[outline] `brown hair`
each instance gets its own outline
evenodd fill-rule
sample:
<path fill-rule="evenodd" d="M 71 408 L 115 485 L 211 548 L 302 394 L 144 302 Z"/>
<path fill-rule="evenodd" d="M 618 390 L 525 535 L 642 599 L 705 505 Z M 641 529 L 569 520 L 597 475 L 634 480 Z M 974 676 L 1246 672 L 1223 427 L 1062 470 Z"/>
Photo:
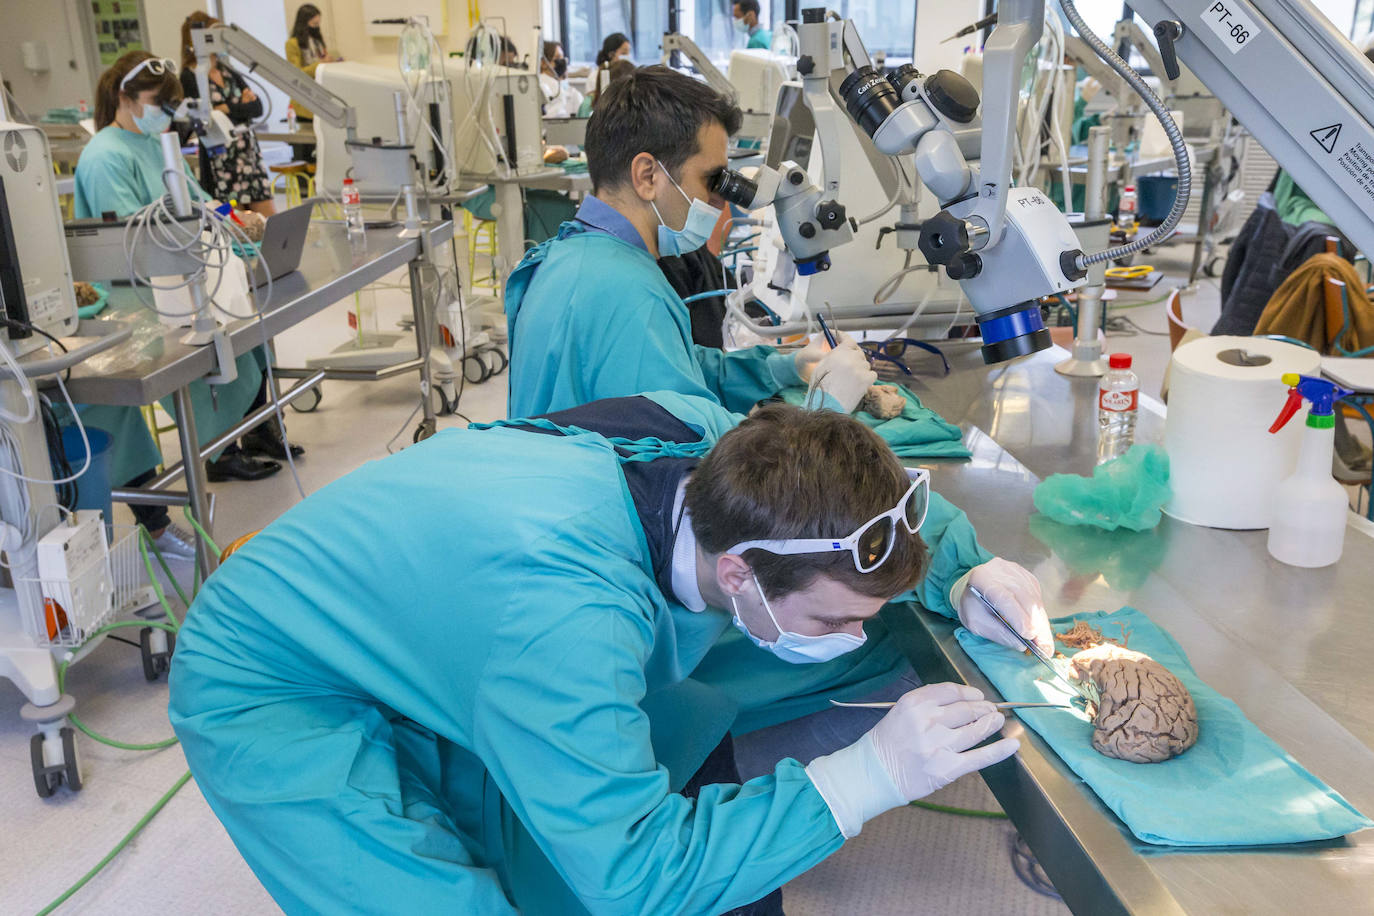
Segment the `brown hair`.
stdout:
<path fill-rule="evenodd" d="M 213 25 L 219 25 L 220 21 L 203 11 L 197 10 L 188 15 L 181 26 L 181 41 L 182 45 L 181 62 L 182 69 L 193 69 L 196 64 L 196 57 L 192 40 L 192 30 L 203 29 Z"/>
<path fill-rule="evenodd" d="M 899 460 L 877 434 L 854 418 L 829 410 L 808 411 L 777 403 L 761 408 L 736 428 L 724 434 L 691 476 L 684 499 L 699 543 L 705 551 L 716 555 L 747 539 L 845 538 L 873 517 L 892 508 L 911 484 Z M 822 575 L 862 595 L 887 599 L 915 586 L 925 574 L 929 554 L 919 534 L 911 536 L 899 522 L 892 552 L 884 564 L 866 574 L 856 570 L 851 552 L 780 555 L 753 548 L 744 554 L 768 597 L 778 597 L 805 588 Z"/>
<path fill-rule="evenodd" d="M 95 124 L 98 130 L 114 123 L 119 106 L 121 94 L 135 100 L 142 91 L 158 90 L 157 102 L 164 104 L 175 104 L 180 102 L 183 96 L 183 90 L 175 73 L 165 71 L 161 74 L 154 74 L 147 69 L 142 70 L 122 91 L 119 84 L 132 70 L 144 61 L 156 56 L 142 49 L 125 53 L 109 68 L 101 74 L 96 87 L 95 110 Z"/>
<path fill-rule="evenodd" d="M 604 88 L 612 83 L 629 75 L 635 71 L 636 65 L 627 58 L 618 58 L 607 66 L 598 67 L 594 89 L 591 95 L 594 106 Z"/>

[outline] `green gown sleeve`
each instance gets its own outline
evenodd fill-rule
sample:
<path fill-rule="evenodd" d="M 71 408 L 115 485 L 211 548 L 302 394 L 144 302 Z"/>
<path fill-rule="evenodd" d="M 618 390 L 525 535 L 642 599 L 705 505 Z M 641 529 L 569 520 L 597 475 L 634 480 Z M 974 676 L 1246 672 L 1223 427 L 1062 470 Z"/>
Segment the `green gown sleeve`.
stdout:
<path fill-rule="evenodd" d="M 993 555 L 978 542 L 976 533 L 966 514 L 940 495 L 932 491 L 926 518 L 920 532 L 931 553 L 930 569 L 914 591 L 914 597 L 927 609 L 951 618 L 957 618 L 957 609 L 950 604 L 949 595 L 951 587 L 973 568 L 992 559 Z"/>
<path fill-rule="evenodd" d="M 790 353 L 781 353 L 769 346 L 757 346 L 729 352 L 693 344 L 694 354 L 708 386 L 728 409 L 743 414 L 755 404 L 785 388 L 803 383 L 796 371 L 794 356 Z"/>
<path fill-rule="evenodd" d="M 773 772 L 740 785 L 711 785 L 694 801 L 669 791 L 668 772 L 653 758 L 647 717 L 638 704 L 646 692 L 644 669 L 653 650 L 651 608 L 641 595 L 649 587 L 642 569 L 624 557 L 612 560 L 597 552 L 595 573 L 533 562 L 520 574 L 500 646 L 483 670 L 473 712 L 476 750 L 505 798 L 561 876 L 591 912 L 612 916 L 720 913 L 753 901 L 818 863 L 842 844 L 842 835 L 822 798 L 796 760 L 782 760 Z M 530 545 L 530 557 L 566 554 L 577 532 L 565 525 L 549 532 L 547 543 Z M 548 614 L 535 611 L 553 602 L 567 609 L 550 627 Z"/>

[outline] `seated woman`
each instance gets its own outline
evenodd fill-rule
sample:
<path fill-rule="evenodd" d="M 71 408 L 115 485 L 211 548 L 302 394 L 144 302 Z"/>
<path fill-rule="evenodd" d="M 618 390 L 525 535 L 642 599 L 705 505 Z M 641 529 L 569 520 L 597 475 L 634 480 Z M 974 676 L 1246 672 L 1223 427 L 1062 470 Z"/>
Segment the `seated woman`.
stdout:
<path fill-rule="evenodd" d="M 75 173 L 75 217 L 124 219 L 163 196 L 163 157 L 158 136 L 169 128 L 171 119 L 162 106 L 175 105 L 183 98 L 175 61 L 154 57 L 146 51 L 130 51 L 100 76 L 96 93 L 95 119 L 98 131 L 81 153 Z M 161 457 L 138 408 L 91 405 L 76 405 L 83 424 L 107 431 L 113 438 L 111 480 L 124 486 L 137 486 L 151 480 Z M 238 380 L 217 387 L 214 399 L 204 381 L 191 386 L 198 434 L 203 444 L 238 423 L 256 404 L 266 403 L 261 356 L 253 350 L 237 358 Z M 135 518 L 148 529 L 162 553 L 185 560 L 195 558 L 193 538 L 170 524 L 166 507 L 132 506 Z M 232 479 L 255 480 L 274 474 L 282 466 L 274 461 L 259 461 L 232 445 L 206 467 L 211 481 Z M 281 438 L 274 424 L 264 424 L 256 439 Z M 270 443 L 259 441 L 258 446 L 270 448 Z"/>
<path fill-rule="evenodd" d="M 210 174 L 203 184 L 212 197 L 267 216 L 275 212 L 270 179 L 256 138 L 251 129 L 252 123 L 263 115 L 263 104 L 242 76 L 217 55 L 212 55 L 208 78 L 211 106 L 229 118 L 234 128 L 224 152 L 220 155 L 203 157 L 202 162 L 207 163 Z M 182 50 L 181 84 L 186 98 L 199 98 L 199 83 L 195 69 L 196 58 L 192 43 L 192 31 L 220 24 L 218 20 L 197 9 L 185 19 L 181 27 Z"/>

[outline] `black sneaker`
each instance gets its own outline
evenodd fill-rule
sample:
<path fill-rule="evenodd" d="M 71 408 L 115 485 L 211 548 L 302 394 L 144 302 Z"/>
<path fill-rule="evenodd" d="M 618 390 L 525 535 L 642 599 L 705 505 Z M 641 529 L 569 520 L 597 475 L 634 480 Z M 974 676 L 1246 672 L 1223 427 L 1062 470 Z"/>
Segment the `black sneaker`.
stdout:
<path fill-rule="evenodd" d="M 212 482 L 220 482 L 230 480 L 241 480 L 250 481 L 263 479 L 277 473 L 281 468 L 280 463 L 270 460 L 264 460 L 252 457 L 240 451 L 231 453 L 225 452 L 218 461 L 206 462 L 207 478 Z"/>
<path fill-rule="evenodd" d="M 240 441 L 242 449 L 246 452 L 265 456 L 275 459 L 287 460 L 280 427 L 276 419 L 271 418 L 243 436 Z M 293 443 L 290 447 L 290 457 L 297 458 L 304 454 L 304 448 Z"/>

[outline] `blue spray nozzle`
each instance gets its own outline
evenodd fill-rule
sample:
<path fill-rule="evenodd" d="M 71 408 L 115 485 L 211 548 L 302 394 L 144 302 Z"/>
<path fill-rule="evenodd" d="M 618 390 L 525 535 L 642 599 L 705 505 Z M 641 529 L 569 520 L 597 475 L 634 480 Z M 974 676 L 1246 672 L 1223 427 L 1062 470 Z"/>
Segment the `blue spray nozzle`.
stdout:
<path fill-rule="evenodd" d="M 1282 381 L 1289 386 L 1288 402 L 1270 429 L 1271 434 L 1279 431 L 1298 410 L 1302 401 L 1306 400 L 1312 405 L 1309 410 L 1307 422 L 1308 426 L 1329 427 L 1334 423 L 1334 410 L 1335 402 L 1355 392 L 1325 379 L 1286 372 L 1282 377 Z"/>

